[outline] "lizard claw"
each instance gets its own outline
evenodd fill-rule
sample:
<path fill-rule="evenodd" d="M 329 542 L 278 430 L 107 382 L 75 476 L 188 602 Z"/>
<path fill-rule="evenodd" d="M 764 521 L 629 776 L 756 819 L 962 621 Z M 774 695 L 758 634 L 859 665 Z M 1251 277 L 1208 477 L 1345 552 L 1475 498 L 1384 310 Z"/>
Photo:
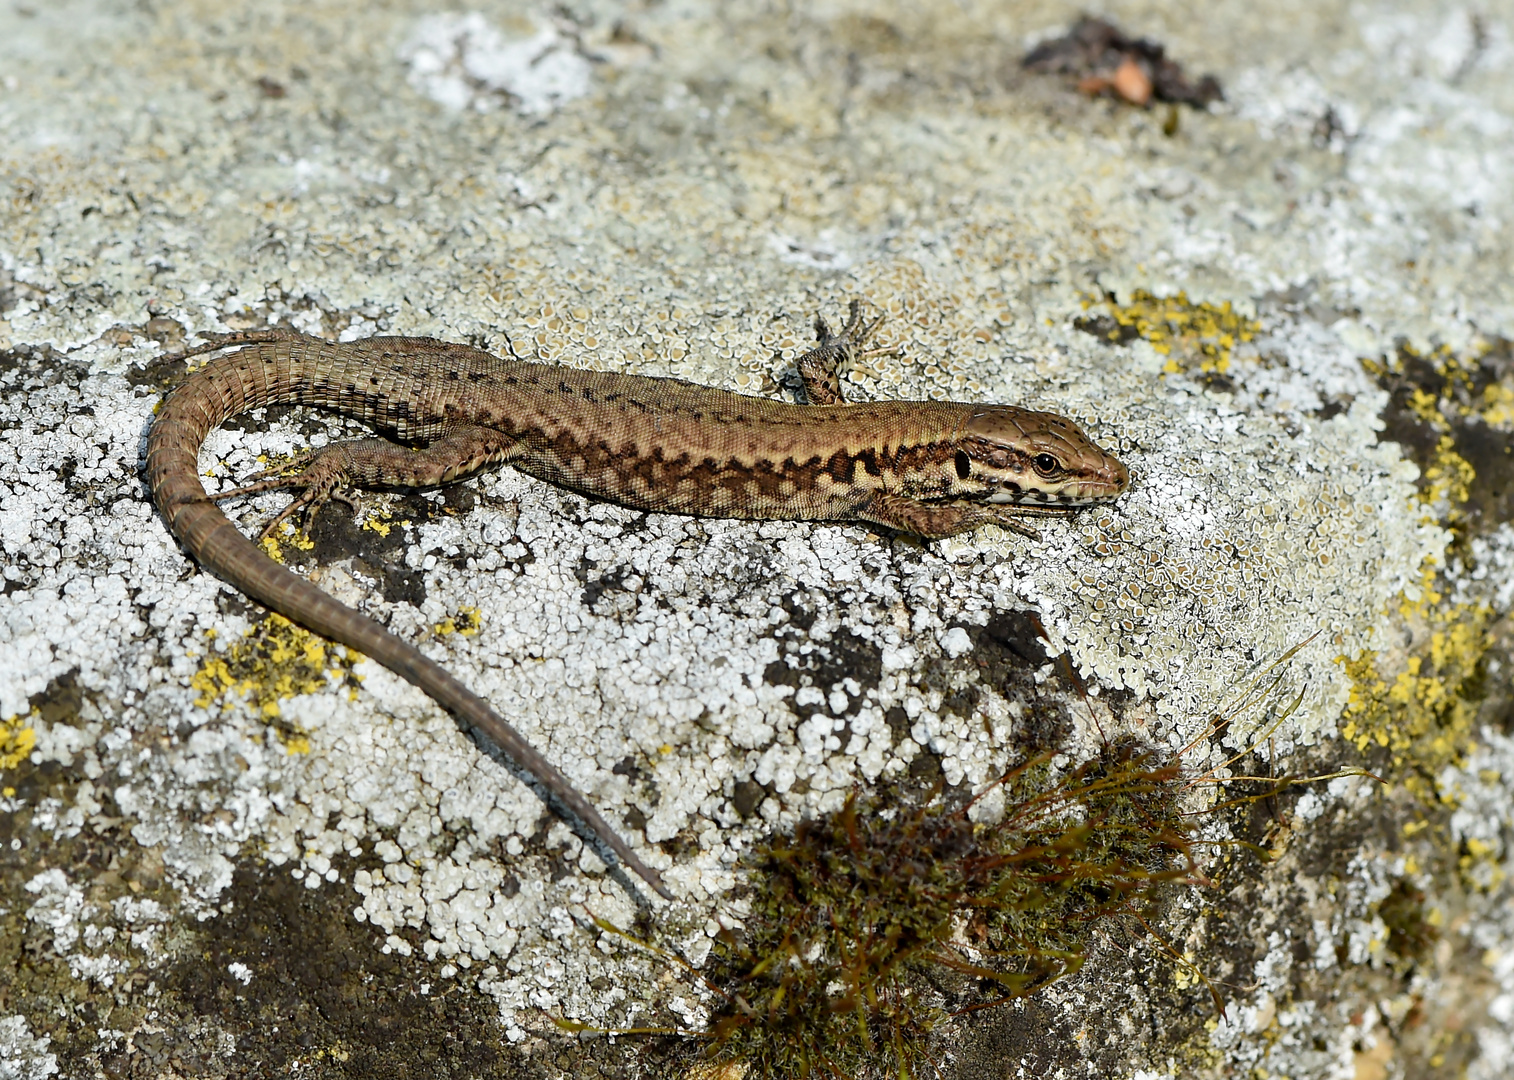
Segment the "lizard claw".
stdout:
<path fill-rule="evenodd" d="M 853 351 L 853 359 L 857 360 L 877 356 L 902 356 L 902 350 L 897 346 L 873 348 L 863 348 L 873 337 L 886 319 L 886 314 L 880 314 L 873 321 L 864 323 L 861 317 L 861 302 L 853 299 L 850 306 L 848 322 L 843 332 L 843 336 L 849 339 Z"/>
<path fill-rule="evenodd" d="M 278 515 L 271 519 L 259 533 L 259 541 L 272 537 L 278 527 L 295 514 L 300 514 L 301 520 L 297 532 L 308 532 L 308 525 L 312 515 L 319 505 L 313 496 L 311 489 L 307 489 L 303 493 L 290 501 Z"/>
<path fill-rule="evenodd" d="M 341 502 L 355 515 L 360 509 L 357 502 L 343 491 L 334 489 L 325 491 L 313 485 L 305 488 L 303 492 L 288 503 L 260 532 L 259 539 L 271 537 L 279 526 L 297 513 L 300 517 L 298 532 L 308 534 L 310 525 L 318 511 L 329 501 Z"/>
<path fill-rule="evenodd" d="M 306 471 L 317 455 L 313 452 L 306 452 L 284 463 L 261 471 L 248 478 L 250 483 L 209 496 L 210 501 L 219 501 L 262 493 L 266 491 L 298 486 L 303 486 L 300 474 Z"/>
<path fill-rule="evenodd" d="M 817 317 L 815 321 L 817 340 L 821 347 L 829 346 L 846 349 L 853 360 L 876 356 L 902 356 L 900 347 L 864 348 L 887 318 L 886 312 L 869 321 L 864 321 L 862 313 L 862 301 L 854 298 L 849 302 L 847 321 L 839 333 L 833 333 L 823 317 Z"/>
<path fill-rule="evenodd" d="M 296 514 L 300 515 L 299 531 L 308 533 L 309 525 L 314 516 L 327 501 L 335 500 L 348 506 L 355 514 L 359 508 L 355 500 L 344 490 L 349 482 L 347 471 L 339 457 L 319 451 L 304 454 L 284 464 L 260 472 L 250 479 L 254 482 L 210 496 L 211 502 L 257 494 L 267 491 L 293 488 L 302 490 L 259 532 L 259 539 L 266 539 L 272 536 L 279 526 Z"/>

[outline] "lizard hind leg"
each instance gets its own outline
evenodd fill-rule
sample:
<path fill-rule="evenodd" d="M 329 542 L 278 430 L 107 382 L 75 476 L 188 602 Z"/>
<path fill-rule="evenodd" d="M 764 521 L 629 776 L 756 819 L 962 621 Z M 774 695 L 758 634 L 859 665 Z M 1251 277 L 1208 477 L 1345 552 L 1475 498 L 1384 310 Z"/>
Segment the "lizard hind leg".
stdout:
<path fill-rule="evenodd" d="M 299 489 L 300 493 L 261 530 L 260 539 L 270 536 L 285 521 L 299 513 L 304 528 L 327 501 L 340 501 L 356 511 L 358 506 L 348 493 L 352 488 L 415 489 L 435 487 L 462 478 L 486 466 L 508 460 L 516 450 L 518 441 L 496 429 L 460 424 L 423 447 L 412 449 L 379 437 L 335 442 L 252 478 L 257 481 L 210 497 L 213 501 L 284 489 Z"/>
<path fill-rule="evenodd" d="M 359 508 L 347 490 L 354 486 L 350 471 L 352 451 L 363 449 L 354 443 L 383 443 L 383 440 L 356 440 L 334 444 L 302 455 L 290 462 L 255 475 L 250 483 L 209 496 L 210 501 L 220 501 L 254 495 L 275 490 L 297 489 L 301 492 L 262 528 L 259 539 L 271 537 L 281 524 L 297 514 L 301 516 L 301 529 L 307 529 L 314 516 L 325 503 L 333 500 L 345 504 L 355 513 Z"/>

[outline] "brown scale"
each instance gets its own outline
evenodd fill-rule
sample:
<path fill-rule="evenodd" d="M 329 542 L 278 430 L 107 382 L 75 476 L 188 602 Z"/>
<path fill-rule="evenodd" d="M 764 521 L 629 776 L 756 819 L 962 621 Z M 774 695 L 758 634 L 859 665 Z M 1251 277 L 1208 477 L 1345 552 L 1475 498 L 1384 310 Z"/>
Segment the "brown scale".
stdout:
<path fill-rule="evenodd" d="M 270 559 L 231 524 L 214 501 L 283 487 L 301 492 L 264 530 L 265 536 L 293 514 L 309 514 L 353 487 L 427 487 L 503 462 L 555 484 L 645 510 L 737 518 L 854 521 L 938 539 L 991 523 L 1036 538 L 1022 517 L 1064 513 L 1115 498 L 1128 487 L 1129 471 L 1062 416 L 1007 406 L 933 402 L 845 403 L 840 393 L 839 365 L 885 351 L 864 349 L 879 323 L 864 323 L 857 301 L 839 335 L 817 318 L 817 346 L 797 361 L 809 404 L 795 404 L 750 397 L 676 380 L 586 371 L 500 358 L 466 346 L 427 339 L 391 337 L 335 344 L 282 328 L 228 335 L 185 356 L 243 346 L 209 362 L 166 397 L 147 439 L 147 482 L 172 532 L 201 565 L 263 604 L 315 632 L 363 652 L 415 684 L 502 749 L 544 789 L 547 799 L 665 897 L 670 896 L 660 878 L 564 777 L 484 701 L 418 650 Z M 198 480 L 198 450 L 209 431 L 237 414 L 278 402 L 307 405 L 363 421 L 388 437 L 337 442 L 242 487 L 210 497 Z"/>

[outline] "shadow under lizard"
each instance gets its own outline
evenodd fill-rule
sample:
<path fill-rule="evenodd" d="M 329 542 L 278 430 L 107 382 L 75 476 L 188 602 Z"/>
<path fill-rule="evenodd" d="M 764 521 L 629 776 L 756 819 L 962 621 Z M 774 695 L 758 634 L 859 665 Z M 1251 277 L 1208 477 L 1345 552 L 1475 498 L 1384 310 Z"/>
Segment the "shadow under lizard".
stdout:
<path fill-rule="evenodd" d="M 263 534 L 297 512 L 307 516 L 351 487 L 420 488 L 447 483 L 503 462 L 553 484 L 641 510 L 733 518 L 859 522 L 938 539 L 992 523 L 1035 538 L 1023 517 L 1065 513 L 1116 498 L 1129 486 L 1128 470 L 1065 417 L 1011 406 L 944 402 L 845 402 L 840 392 L 839 365 L 889 350 L 865 350 L 880 321 L 865 323 L 856 300 L 840 334 L 816 319 L 818 344 L 797 362 L 809 404 L 794 404 L 733 393 L 675 379 L 605 373 L 503 358 L 463 345 L 423 338 L 381 337 L 338 344 L 282 328 L 221 335 L 183 357 L 236 348 L 206 363 L 164 398 L 147 440 L 146 469 L 151 495 L 174 535 L 202 566 L 255 600 L 315 633 L 364 653 L 412 683 L 493 743 L 539 783 L 555 811 L 577 821 L 661 896 L 672 899 L 664 884 L 579 791 L 484 700 L 421 651 L 272 560 L 225 517 L 215 501 L 282 487 L 301 490 Z M 332 443 L 249 485 L 210 497 L 199 480 L 198 451 L 209 431 L 238 414 L 280 402 L 304 405 L 360 420 L 387 436 Z"/>

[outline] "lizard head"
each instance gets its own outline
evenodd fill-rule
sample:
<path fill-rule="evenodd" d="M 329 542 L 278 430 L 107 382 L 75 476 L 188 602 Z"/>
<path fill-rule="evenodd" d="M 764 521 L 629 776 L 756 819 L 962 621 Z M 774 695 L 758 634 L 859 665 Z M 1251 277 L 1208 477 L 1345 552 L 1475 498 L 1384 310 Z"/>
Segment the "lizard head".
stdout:
<path fill-rule="evenodd" d="M 1110 501 L 1122 494 L 1129 487 L 1129 470 L 1123 463 L 1096 445 L 1074 422 L 1057 415 L 1012 406 L 975 406 L 958 440 L 953 461 L 958 482 L 954 493 L 962 499 L 1043 508 L 1048 511 L 1065 510 Z"/>

